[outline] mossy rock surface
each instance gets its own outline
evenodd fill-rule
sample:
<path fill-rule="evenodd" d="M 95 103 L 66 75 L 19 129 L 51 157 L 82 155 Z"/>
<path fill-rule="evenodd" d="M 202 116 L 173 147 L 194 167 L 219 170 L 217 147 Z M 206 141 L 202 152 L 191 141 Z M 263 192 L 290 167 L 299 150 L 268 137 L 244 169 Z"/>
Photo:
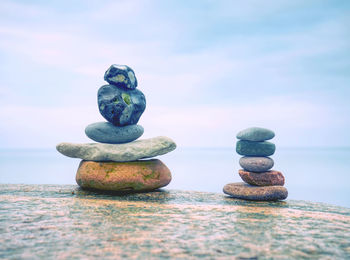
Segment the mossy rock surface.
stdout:
<path fill-rule="evenodd" d="M 171 182 L 171 173 L 164 163 L 157 159 L 152 159 L 150 160 L 141 160 L 129 162 L 107 162 L 81 161 L 77 172 L 76 179 L 78 185 L 83 188 L 88 189 L 94 189 L 110 191 L 147 191 L 157 189 L 165 186 Z"/>
<path fill-rule="evenodd" d="M 319 203 L 289 200 L 281 202 L 256 202 L 233 199 L 223 194 L 166 190 L 146 193 L 127 194 L 101 193 L 81 190 L 76 186 L 42 185 L 10 185 L 0 184 L 0 227 L 1 233 L 0 242 L 0 258 L 5 259 L 146 259 L 273 259 L 350 259 L 350 209 Z"/>

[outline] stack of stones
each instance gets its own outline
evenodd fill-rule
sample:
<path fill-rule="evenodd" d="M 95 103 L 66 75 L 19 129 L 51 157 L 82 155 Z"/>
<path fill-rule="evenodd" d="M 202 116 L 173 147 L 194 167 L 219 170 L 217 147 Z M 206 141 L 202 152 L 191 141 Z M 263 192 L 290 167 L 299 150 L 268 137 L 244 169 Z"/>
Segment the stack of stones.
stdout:
<path fill-rule="evenodd" d="M 245 183 L 231 183 L 224 186 L 224 192 L 232 197 L 240 199 L 263 201 L 267 200 L 271 200 L 273 201 L 286 199 L 288 195 L 287 188 L 283 187 L 285 179 L 282 173 L 274 170 L 270 170 L 274 165 L 274 161 L 269 156 L 273 155 L 275 151 L 275 144 L 267 141 L 271 139 L 275 136 L 274 132 L 268 129 L 256 127 L 252 127 L 241 131 L 236 135 L 239 140 L 236 145 L 236 152 L 244 157 L 240 158 L 239 164 L 243 169 L 239 170 L 239 175 Z"/>
<path fill-rule="evenodd" d="M 76 176 L 76 180 L 79 186 L 83 188 L 110 191 L 132 191 L 137 192 L 154 190 L 165 186 L 171 182 L 171 174 L 168 168 L 159 159 L 142 160 L 140 159 L 150 158 L 167 153 L 175 149 L 176 145 L 170 138 L 162 136 L 148 139 L 136 140 L 143 134 L 144 130 L 142 126 L 137 124 L 146 107 L 146 102 L 144 94 L 137 89 L 137 80 L 133 70 L 129 67 L 125 65 L 111 65 L 109 69 L 105 72 L 104 78 L 109 84 L 101 87 L 98 91 L 98 105 L 100 113 L 108 122 L 100 122 L 91 124 L 86 127 L 85 132 L 88 137 L 99 143 L 87 143 L 83 144 L 69 143 L 61 143 L 56 146 L 57 150 L 64 155 L 70 157 L 83 159 L 80 164 Z"/>

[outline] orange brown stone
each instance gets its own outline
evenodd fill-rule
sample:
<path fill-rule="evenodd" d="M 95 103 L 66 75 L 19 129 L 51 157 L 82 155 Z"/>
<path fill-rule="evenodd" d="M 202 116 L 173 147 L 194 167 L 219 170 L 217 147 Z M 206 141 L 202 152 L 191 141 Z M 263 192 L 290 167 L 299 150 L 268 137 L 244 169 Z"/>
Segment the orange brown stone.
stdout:
<path fill-rule="evenodd" d="M 159 159 L 152 159 L 150 160 L 141 160 L 129 162 L 109 162 L 81 161 L 76 176 L 76 182 L 80 187 L 94 189 L 110 191 L 148 191 L 163 187 L 170 183 L 171 179 L 171 172 Z"/>

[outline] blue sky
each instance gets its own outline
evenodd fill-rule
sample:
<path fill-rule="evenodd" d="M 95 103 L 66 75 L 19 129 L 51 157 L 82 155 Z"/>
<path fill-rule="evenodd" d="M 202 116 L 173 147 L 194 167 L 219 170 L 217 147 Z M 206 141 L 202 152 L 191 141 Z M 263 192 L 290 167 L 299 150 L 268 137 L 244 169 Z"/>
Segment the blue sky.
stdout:
<path fill-rule="evenodd" d="M 273 129 L 276 133 L 275 144 L 282 146 L 350 146 L 350 1 L 298 1 L 262 1 L 258 0 L 242 1 L 23 1 L 1 0 L 0 5 L 0 148 L 52 147 L 61 141 L 90 142 L 84 133 L 84 127 L 91 123 L 104 120 L 98 111 L 96 97 L 97 89 L 104 84 L 103 77 L 105 70 L 113 63 L 128 65 L 134 69 L 139 83 L 139 88 L 146 95 L 147 107 L 139 123 L 145 127 L 144 138 L 166 134 L 182 146 L 234 146 L 237 131 L 250 126 L 260 126 Z"/>

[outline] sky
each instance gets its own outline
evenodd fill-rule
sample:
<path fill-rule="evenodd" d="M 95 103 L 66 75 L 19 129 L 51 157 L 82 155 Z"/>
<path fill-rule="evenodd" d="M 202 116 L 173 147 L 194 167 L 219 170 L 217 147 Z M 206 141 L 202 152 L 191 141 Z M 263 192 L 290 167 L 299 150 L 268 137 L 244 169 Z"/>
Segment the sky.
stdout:
<path fill-rule="evenodd" d="M 274 142 L 280 146 L 318 147 L 323 146 L 350 146 L 350 1 L 330 0 L 304 0 L 180 1 L 123 0 L 119 1 L 87 1 L 83 0 L 41 1 L 1 0 L 0 5 L 0 148 L 50 148 L 61 142 L 90 142 L 83 131 L 88 124 L 105 120 L 99 113 L 97 105 L 97 90 L 104 84 L 103 75 L 111 64 L 125 64 L 134 69 L 138 82 L 138 88 L 146 95 L 147 107 L 139 122 L 146 129 L 143 138 L 165 135 L 171 138 L 181 147 L 234 147 L 236 132 L 254 125 L 269 128 L 276 132 Z"/>

